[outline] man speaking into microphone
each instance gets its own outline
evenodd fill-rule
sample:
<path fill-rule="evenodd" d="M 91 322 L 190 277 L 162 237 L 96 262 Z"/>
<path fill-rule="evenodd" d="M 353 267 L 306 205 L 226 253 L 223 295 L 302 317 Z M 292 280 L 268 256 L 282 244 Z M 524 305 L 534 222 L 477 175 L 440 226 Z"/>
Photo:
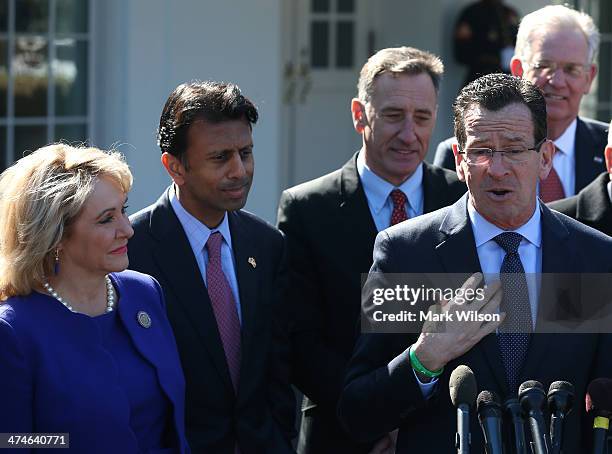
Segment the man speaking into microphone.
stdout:
<path fill-rule="evenodd" d="M 485 299 L 477 304 L 480 312 L 506 314 L 499 322 L 446 322 L 445 332 L 413 334 L 361 334 L 348 367 L 344 388 L 339 404 L 339 415 L 347 430 L 355 437 L 364 441 L 373 440 L 399 427 L 397 452 L 454 452 L 455 413 L 448 395 L 449 372 L 462 363 L 474 370 L 479 389 L 494 392 L 503 400 L 516 395 L 519 385 L 526 380 L 537 380 L 548 386 L 552 381 L 565 380 L 574 384 L 578 396 L 584 394 L 587 384 L 595 377 L 612 375 L 610 335 L 604 334 L 533 334 L 543 301 L 527 274 L 550 273 L 606 273 L 612 271 L 612 239 L 546 207 L 537 199 L 537 185 L 551 170 L 554 145 L 547 138 L 545 99 L 540 91 L 529 81 L 501 74 L 483 76 L 463 88 L 454 105 L 455 134 L 458 142 L 454 150 L 459 178 L 467 183 L 468 193 L 453 205 L 387 229 L 377 236 L 371 273 L 477 273 L 465 282 L 464 288 L 478 288 L 484 276 L 499 275 L 501 284 L 489 283 Z M 588 437 L 581 429 L 584 410 L 576 404 L 574 415 L 567 420 L 563 448 L 566 453 L 580 452 Z M 475 415 L 471 415 L 471 452 L 483 452 L 483 438 Z"/>

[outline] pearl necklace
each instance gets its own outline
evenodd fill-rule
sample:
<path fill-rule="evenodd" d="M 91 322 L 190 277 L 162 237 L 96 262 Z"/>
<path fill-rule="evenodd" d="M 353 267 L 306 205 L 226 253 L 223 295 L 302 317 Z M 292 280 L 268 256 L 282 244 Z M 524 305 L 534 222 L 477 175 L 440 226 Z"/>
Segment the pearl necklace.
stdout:
<path fill-rule="evenodd" d="M 115 299 L 113 286 L 111 281 L 108 275 L 105 276 L 105 281 L 107 293 L 106 304 L 106 313 L 113 312 L 115 304 Z M 44 287 L 50 295 L 56 299 L 72 312 L 76 312 L 68 301 L 62 298 L 52 286 L 46 280 L 43 284 Z"/>

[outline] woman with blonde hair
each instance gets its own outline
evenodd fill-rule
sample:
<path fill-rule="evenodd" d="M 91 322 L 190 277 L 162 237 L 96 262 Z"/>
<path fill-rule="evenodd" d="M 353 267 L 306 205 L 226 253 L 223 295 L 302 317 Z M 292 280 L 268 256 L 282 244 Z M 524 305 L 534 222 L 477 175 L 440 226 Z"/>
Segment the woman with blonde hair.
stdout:
<path fill-rule="evenodd" d="M 68 437 L 52 438 L 34 437 L 30 440 L 13 437 L 11 447 L 67 446 L 74 452 L 101 453 L 188 453 L 184 429 L 184 379 L 173 335 L 164 310 L 163 294 L 157 282 L 149 276 L 128 270 L 127 241 L 134 234 L 125 212 L 127 196 L 133 177 L 120 155 L 91 148 L 76 148 L 62 144 L 54 144 L 37 150 L 17 162 L 0 176 L 0 368 L 2 399 L 0 406 L 0 433 L 67 433 Z"/>

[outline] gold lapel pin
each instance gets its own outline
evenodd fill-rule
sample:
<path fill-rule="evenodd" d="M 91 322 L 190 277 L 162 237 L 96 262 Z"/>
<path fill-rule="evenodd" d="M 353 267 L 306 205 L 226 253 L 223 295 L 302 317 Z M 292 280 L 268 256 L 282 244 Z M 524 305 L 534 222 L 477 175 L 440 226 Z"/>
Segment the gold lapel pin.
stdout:
<path fill-rule="evenodd" d="M 254 257 L 249 257 L 248 262 L 253 268 L 256 268 L 257 264 L 256 265 L 256 261 Z"/>
<path fill-rule="evenodd" d="M 139 324 L 144 328 L 150 328 L 152 323 L 151 319 L 147 312 L 143 311 L 139 311 L 137 314 L 137 319 Z"/>

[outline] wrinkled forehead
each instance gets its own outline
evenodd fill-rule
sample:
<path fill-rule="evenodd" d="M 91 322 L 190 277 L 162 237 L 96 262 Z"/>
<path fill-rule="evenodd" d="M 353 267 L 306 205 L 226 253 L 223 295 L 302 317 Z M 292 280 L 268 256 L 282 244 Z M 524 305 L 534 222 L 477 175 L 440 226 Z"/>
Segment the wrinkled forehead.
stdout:
<path fill-rule="evenodd" d="M 554 27 L 546 27 L 533 30 L 530 35 L 528 43 L 525 49 L 525 55 L 528 59 L 558 61 L 565 62 L 586 63 L 588 58 L 588 43 L 587 38 L 580 28 L 566 25 Z"/>
<path fill-rule="evenodd" d="M 464 121 L 467 144 L 476 143 L 488 143 L 498 140 L 517 142 L 524 142 L 528 144 L 533 141 L 534 133 L 532 118 L 531 113 L 526 105 L 519 103 L 512 103 L 498 110 L 489 110 L 479 105 L 473 104 L 467 110 L 464 116 Z"/>
<path fill-rule="evenodd" d="M 385 72 L 378 76 L 374 84 L 374 88 L 370 103 L 372 107 L 379 109 L 391 105 L 401 107 L 408 105 L 417 105 L 421 107 L 425 107 L 434 110 L 437 103 L 437 94 L 433 82 L 428 74 L 423 72 L 415 74 L 397 73 Z"/>

